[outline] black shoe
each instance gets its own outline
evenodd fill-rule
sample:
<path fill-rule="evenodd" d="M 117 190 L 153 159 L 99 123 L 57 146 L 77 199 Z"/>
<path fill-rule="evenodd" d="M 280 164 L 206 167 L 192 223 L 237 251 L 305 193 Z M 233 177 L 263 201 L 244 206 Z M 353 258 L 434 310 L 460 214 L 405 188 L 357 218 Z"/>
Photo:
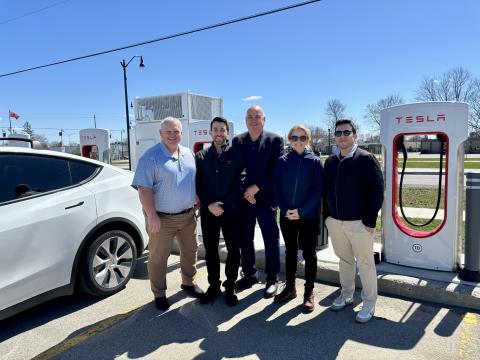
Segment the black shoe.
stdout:
<path fill-rule="evenodd" d="M 274 296 L 275 296 L 276 292 L 277 292 L 278 286 L 277 282 L 271 283 L 267 282 L 264 293 L 264 298 L 270 298 Z"/>
<path fill-rule="evenodd" d="M 166 297 L 155 297 L 155 304 L 156 308 L 163 311 L 167 311 L 169 309 L 170 305 Z"/>
<path fill-rule="evenodd" d="M 233 289 L 227 289 L 225 292 L 225 301 L 228 306 L 235 306 L 237 303 L 238 305 L 238 298 L 235 293 L 235 290 Z"/>
<path fill-rule="evenodd" d="M 204 293 L 204 291 L 199 287 L 195 284 L 190 286 L 181 284 L 181 287 L 189 296 L 197 298 L 201 297 Z"/>
<path fill-rule="evenodd" d="M 209 287 L 206 292 L 202 295 L 200 297 L 200 303 L 205 304 L 209 303 L 214 301 L 216 297 L 222 294 L 222 292 L 220 288 L 219 287 L 215 287 L 209 286 Z"/>
<path fill-rule="evenodd" d="M 245 289 L 250 288 L 255 284 L 259 281 L 258 280 L 257 276 L 243 276 L 243 277 L 235 282 L 235 287 L 237 290 L 241 290 Z"/>
<path fill-rule="evenodd" d="M 230 281 L 228 279 L 224 280 L 221 284 L 221 286 L 225 288 L 226 289 L 230 288 L 228 287 L 233 287 L 234 289 L 236 282 L 237 281 Z"/>

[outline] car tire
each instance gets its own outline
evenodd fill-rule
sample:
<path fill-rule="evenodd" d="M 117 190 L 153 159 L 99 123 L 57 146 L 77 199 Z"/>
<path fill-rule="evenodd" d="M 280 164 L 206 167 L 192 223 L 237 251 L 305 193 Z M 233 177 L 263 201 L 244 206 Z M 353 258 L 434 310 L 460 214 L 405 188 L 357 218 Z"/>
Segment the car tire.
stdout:
<path fill-rule="evenodd" d="M 113 294 L 123 289 L 130 279 L 134 271 L 137 257 L 137 251 L 135 243 L 132 237 L 124 231 L 118 230 L 113 230 L 101 234 L 95 238 L 92 242 L 87 245 L 82 257 L 79 269 L 78 287 L 80 291 L 97 296 L 105 297 Z"/>

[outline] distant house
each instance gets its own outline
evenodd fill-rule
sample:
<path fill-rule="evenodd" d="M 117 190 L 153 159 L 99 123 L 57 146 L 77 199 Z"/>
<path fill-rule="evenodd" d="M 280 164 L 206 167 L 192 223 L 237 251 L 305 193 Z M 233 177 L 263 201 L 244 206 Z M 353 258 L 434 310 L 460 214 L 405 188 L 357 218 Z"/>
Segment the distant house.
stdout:
<path fill-rule="evenodd" d="M 438 154 L 440 153 L 441 143 L 436 139 L 422 139 L 421 142 L 421 148 L 420 152 L 423 154 Z"/>
<path fill-rule="evenodd" d="M 464 150 L 465 154 L 476 154 L 480 153 L 480 136 L 472 132 L 469 137 L 464 144 Z M 421 139 L 421 154 L 439 154 L 440 150 L 440 143 L 435 139 Z"/>

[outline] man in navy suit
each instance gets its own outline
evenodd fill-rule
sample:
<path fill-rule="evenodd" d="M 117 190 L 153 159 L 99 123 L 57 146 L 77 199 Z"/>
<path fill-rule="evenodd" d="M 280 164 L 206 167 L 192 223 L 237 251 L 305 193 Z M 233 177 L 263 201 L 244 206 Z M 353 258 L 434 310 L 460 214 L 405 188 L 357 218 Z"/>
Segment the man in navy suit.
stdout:
<path fill-rule="evenodd" d="M 277 291 L 277 284 L 280 267 L 279 232 L 277 221 L 277 208 L 272 191 L 273 175 L 276 162 L 283 152 L 284 146 L 283 140 L 280 136 L 263 130 L 266 119 L 263 109 L 259 106 L 253 105 L 247 111 L 245 119 L 248 131 L 233 138 L 232 145 L 240 150 L 244 157 L 246 168 L 245 189 L 242 213 L 243 231 L 241 247 L 243 277 L 236 282 L 236 290 L 246 289 L 259 281 L 255 264 L 254 233 L 256 221 L 259 223 L 265 247 L 266 266 L 265 271 L 267 275 L 264 295 L 266 298 L 273 297 Z"/>

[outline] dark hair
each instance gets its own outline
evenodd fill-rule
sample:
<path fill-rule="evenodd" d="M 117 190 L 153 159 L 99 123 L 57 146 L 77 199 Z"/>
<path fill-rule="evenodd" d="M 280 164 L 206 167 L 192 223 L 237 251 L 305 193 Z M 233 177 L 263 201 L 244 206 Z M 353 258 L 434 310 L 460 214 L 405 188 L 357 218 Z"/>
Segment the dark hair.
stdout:
<path fill-rule="evenodd" d="M 339 125 L 343 125 L 346 124 L 351 126 L 353 134 L 356 134 L 356 129 L 355 125 L 352 120 L 346 119 L 343 119 L 336 121 L 335 126 L 335 131 Z"/>
<path fill-rule="evenodd" d="M 214 117 L 210 124 L 210 132 L 213 128 L 213 123 L 216 122 L 224 123 L 226 126 L 227 132 L 229 132 L 229 125 L 227 119 L 226 119 L 223 117 Z"/>

